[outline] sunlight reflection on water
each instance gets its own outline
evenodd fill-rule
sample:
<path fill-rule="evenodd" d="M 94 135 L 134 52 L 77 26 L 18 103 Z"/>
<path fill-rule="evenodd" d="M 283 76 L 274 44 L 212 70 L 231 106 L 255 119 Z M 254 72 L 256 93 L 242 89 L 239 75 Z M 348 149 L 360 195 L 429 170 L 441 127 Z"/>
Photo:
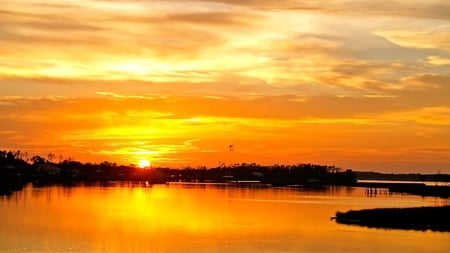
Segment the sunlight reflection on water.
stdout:
<path fill-rule="evenodd" d="M 330 187 L 318 189 L 235 187 L 224 185 L 152 185 L 123 183 L 117 183 L 107 186 L 84 186 L 68 187 L 56 186 L 37 188 L 29 186 L 22 191 L 0 199 L 0 252 L 276 252 L 331 252 L 376 252 L 382 250 L 416 252 L 445 252 L 450 248 L 449 233 L 370 229 L 362 227 L 341 225 L 329 220 L 338 211 L 365 208 L 441 205 L 445 200 L 404 195 L 379 195 L 368 199 L 363 188 Z"/>

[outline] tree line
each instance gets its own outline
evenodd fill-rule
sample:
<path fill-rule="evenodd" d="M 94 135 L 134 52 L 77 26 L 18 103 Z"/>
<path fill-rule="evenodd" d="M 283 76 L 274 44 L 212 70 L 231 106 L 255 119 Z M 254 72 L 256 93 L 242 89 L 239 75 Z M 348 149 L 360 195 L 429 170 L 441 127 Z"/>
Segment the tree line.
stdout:
<path fill-rule="evenodd" d="M 190 167 L 179 169 L 161 167 L 148 169 L 142 169 L 132 165 L 120 165 L 106 161 L 99 163 L 82 163 L 69 158 L 64 160 L 60 158 L 58 162 L 54 161 L 55 155 L 49 154 L 46 158 L 39 156 L 31 156 L 19 151 L 0 151 L 0 193 L 8 193 L 12 191 L 22 189 L 26 183 L 41 184 L 73 184 L 81 182 L 128 181 L 145 181 L 151 183 L 164 183 L 173 181 L 192 182 L 257 182 L 274 186 L 303 185 L 319 186 L 324 185 L 356 185 L 356 177 L 354 172 L 350 170 L 343 170 L 334 166 L 307 164 L 283 165 L 278 164 L 265 166 L 254 163 L 244 163 L 229 165 L 222 164 L 213 168 L 201 167 L 194 168 Z"/>

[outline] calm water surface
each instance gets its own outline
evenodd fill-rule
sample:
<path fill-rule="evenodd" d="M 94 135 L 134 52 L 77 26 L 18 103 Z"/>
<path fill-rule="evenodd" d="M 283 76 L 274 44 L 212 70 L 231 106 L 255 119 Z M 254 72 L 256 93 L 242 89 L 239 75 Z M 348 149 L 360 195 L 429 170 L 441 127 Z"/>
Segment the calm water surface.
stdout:
<path fill-rule="evenodd" d="M 8 197 L 0 197 L 0 252 L 208 252 L 450 252 L 450 233 L 375 229 L 337 224 L 329 219 L 337 212 L 363 208 L 420 206 L 446 204 L 446 200 L 413 196 L 379 194 L 374 197 L 368 197 L 364 188 L 331 187 L 316 191 L 282 188 L 240 188 L 221 185 L 182 185 L 178 184 L 156 185 L 115 184 L 108 186 L 87 186 L 67 187 L 57 186 L 38 188 L 29 187 Z"/>

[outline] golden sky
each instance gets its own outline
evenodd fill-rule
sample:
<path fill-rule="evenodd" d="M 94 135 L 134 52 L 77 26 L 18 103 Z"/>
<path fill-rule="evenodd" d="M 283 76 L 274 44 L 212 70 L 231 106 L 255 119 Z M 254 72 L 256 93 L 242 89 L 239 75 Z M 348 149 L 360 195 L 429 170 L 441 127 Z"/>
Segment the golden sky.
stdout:
<path fill-rule="evenodd" d="M 332 164 L 346 168 L 395 172 L 450 172 L 450 3 L 445 0 L 388 0 L 381 2 L 365 0 L 332 0 L 326 1 L 298 0 L 160 0 L 1 0 L 0 8 L 0 148 L 6 150 L 20 150 L 45 156 L 50 152 L 83 161 L 99 162 L 106 160 L 123 164 L 136 163 L 141 159 L 151 160 L 155 166 L 213 166 L 223 163 L 255 162 L 263 164 L 308 163 Z"/>

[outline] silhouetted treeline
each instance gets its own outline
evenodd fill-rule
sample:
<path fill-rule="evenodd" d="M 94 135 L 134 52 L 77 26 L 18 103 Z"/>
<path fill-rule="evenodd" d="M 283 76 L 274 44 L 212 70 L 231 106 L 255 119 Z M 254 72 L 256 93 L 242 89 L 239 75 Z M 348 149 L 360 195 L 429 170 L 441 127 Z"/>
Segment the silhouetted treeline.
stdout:
<path fill-rule="evenodd" d="M 342 171 L 334 166 L 328 166 L 309 164 L 285 165 L 278 165 L 264 166 L 253 163 L 249 164 L 244 163 L 228 166 L 222 166 L 214 168 L 210 168 L 202 167 L 198 168 L 172 169 L 164 169 L 161 173 L 167 177 L 163 181 L 198 181 L 203 182 L 207 181 L 222 182 L 228 182 L 255 181 L 276 186 L 293 185 L 354 185 L 356 182 L 355 174 L 350 170 Z"/>
<path fill-rule="evenodd" d="M 162 168 L 141 169 L 134 166 L 119 165 L 105 161 L 101 163 L 83 163 L 69 159 L 63 160 L 57 163 L 51 161 L 56 156 L 50 153 L 47 160 L 39 155 L 30 157 L 19 151 L 0 151 L 0 193 L 4 194 L 16 190 L 20 190 L 28 181 L 39 185 L 52 184 L 73 184 L 79 182 L 124 181 L 146 181 L 150 183 L 163 183 L 173 181 L 196 182 L 237 182 L 252 181 L 276 186 L 293 185 L 354 185 L 356 181 L 355 174 L 350 170 L 343 171 L 335 166 L 328 166 L 308 164 L 263 166 L 253 163 L 249 164 L 245 163 L 228 166 L 224 165 L 212 168 L 203 167 L 178 169 Z"/>
<path fill-rule="evenodd" d="M 13 153 L 13 152 L 0 151 L 0 194 L 7 194 L 13 191 L 21 190 L 26 182 L 28 178 L 24 174 L 32 174 L 31 169 L 29 164 L 23 160 L 19 158 L 20 152 L 18 151 Z"/>
<path fill-rule="evenodd" d="M 400 174 L 387 173 L 369 172 L 355 172 L 358 180 L 381 180 L 404 181 L 422 181 L 441 182 L 450 182 L 450 174 L 439 174 L 441 173 L 433 174 L 420 174 L 416 173 Z"/>

